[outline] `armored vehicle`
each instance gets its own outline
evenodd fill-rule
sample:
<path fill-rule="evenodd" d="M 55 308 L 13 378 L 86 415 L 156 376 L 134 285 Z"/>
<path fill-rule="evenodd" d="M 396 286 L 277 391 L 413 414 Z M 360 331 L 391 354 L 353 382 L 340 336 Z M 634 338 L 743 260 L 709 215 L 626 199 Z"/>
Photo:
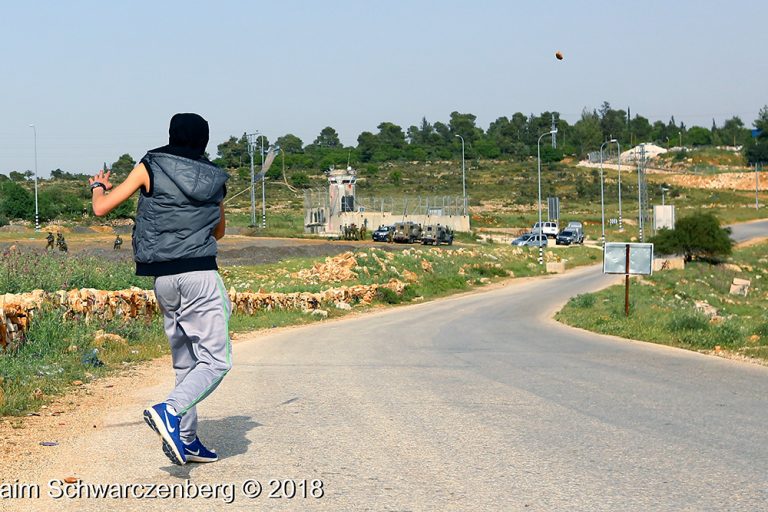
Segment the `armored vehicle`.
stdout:
<path fill-rule="evenodd" d="M 448 227 L 438 224 L 436 225 L 427 225 L 423 231 L 421 240 L 424 245 L 430 244 L 431 245 L 436 245 L 443 244 L 452 245 L 454 234 L 453 230 Z"/>
<path fill-rule="evenodd" d="M 372 232 L 372 240 L 378 242 L 389 242 L 394 230 L 394 225 L 383 225 L 378 227 L 379 228 Z"/>
<path fill-rule="evenodd" d="M 413 243 L 420 240 L 422 235 L 422 230 L 421 225 L 420 225 L 410 221 L 406 222 L 398 222 L 394 224 L 393 241 L 397 243 Z"/>

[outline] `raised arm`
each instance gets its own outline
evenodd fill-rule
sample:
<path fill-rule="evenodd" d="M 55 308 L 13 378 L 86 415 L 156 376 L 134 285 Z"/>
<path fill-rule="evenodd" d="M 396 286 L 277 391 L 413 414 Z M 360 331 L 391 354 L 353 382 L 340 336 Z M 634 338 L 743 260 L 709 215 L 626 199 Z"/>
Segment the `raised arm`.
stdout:
<path fill-rule="evenodd" d="M 214 230 L 213 234 L 217 241 L 224 236 L 226 223 L 225 218 L 224 206 L 223 202 L 219 204 L 220 210 L 220 221 Z"/>
<path fill-rule="evenodd" d="M 145 190 L 149 190 L 150 184 L 149 174 L 143 163 L 139 163 L 122 183 L 113 189 L 113 187 L 109 180 L 111 171 L 105 172 L 101 171 L 93 178 L 89 178 L 89 185 L 96 183 L 102 183 L 105 188 L 97 187 L 92 189 L 92 203 L 93 211 L 96 216 L 104 216 L 121 204 L 143 186 Z M 112 190 L 108 195 L 104 192 Z"/>

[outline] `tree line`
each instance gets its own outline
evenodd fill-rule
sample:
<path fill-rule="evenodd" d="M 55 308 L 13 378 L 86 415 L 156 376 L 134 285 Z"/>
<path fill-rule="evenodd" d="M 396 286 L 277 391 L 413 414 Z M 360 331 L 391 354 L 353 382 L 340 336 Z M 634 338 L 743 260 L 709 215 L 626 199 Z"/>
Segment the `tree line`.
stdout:
<path fill-rule="evenodd" d="M 665 147 L 683 146 L 687 147 L 731 145 L 743 147 L 750 163 L 768 160 L 763 153 L 768 130 L 768 107 L 763 107 L 753 125 L 763 133 L 757 139 L 739 116 L 734 116 L 718 126 L 713 118 L 712 127 L 687 126 L 671 117 L 667 123 L 658 120 L 652 123 L 646 117 L 613 107 L 605 101 L 599 109 L 584 110 L 579 120 L 571 125 L 556 112 L 526 115 L 518 112 L 509 117 L 503 116 L 492 122 L 485 131 L 477 125 L 475 114 L 452 112 L 448 122 L 430 122 L 424 117 L 419 124 L 404 128 L 394 123 L 385 121 L 379 124 L 376 132 L 364 131 L 357 138 L 357 146 L 346 147 L 341 143 L 337 131 L 329 126 L 324 128 L 311 144 L 305 144 L 298 136 L 289 133 L 274 140 L 284 153 L 286 167 L 327 169 L 330 165 L 376 163 L 402 160 L 413 161 L 428 161 L 454 159 L 461 155 L 461 136 L 464 142 L 465 158 L 508 159 L 521 161 L 537 154 L 537 141 L 540 135 L 550 130 L 553 122 L 557 128 L 557 148 L 553 148 L 548 140 L 541 147 L 543 161 L 560 161 L 565 155 L 581 158 L 610 138 L 616 138 L 627 148 L 642 142 L 653 142 Z M 217 146 L 218 156 L 214 161 L 225 168 L 240 168 L 250 164 L 247 138 L 244 133 L 240 138 L 233 136 Z M 259 138 L 256 145 L 256 164 L 260 159 L 261 144 L 267 147 L 271 144 L 268 138 Z"/>
<path fill-rule="evenodd" d="M 288 133 L 273 141 L 280 146 L 282 154 L 267 176 L 281 179 L 283 166 L 289 170 L 294 187 L 310 186 L 306 172 L 321 172 L 332 166 L 349 164 L 374 168 L 378 163 L 397 161 L 430 161 L 455 159 L 461 156 L 463 138 L 466 159 L 502 159 L 521 161 L 537 156 L 537 141 L 540 135 L 549 131 L 554 123 L 557 128 L 557 147 L 553 148 L 548 137 L 541 144 L 543 162 L 558 162 L 565 156 L 582 157 L 610 138 L 617 138 L 625 148 L 641 142 L 654 142 L 665 147 L 684 146 L 732 145 L 741 146 L 749 164 L 768 162 L 768 106 L 761 108 L 751 130 L 737 115 L 719 125 L 713 120 L 710 128 L 695 126 L 688 127 L 672 118 L 666 123 L 658 120 L 652 123 L 646 117 L 613 107 L 605 101 L 599 109 L 584 109 L 579 120 L 571 125 L 556 112 L 526 115 L 518 112 L 509 117 L 503 116 L 490 123 L 486 131 L 477 125 L 475 114 L 452 112 L 447 122 L 431 122 L 424 118 L 417 124 L 404 128 L 392 122 L 380 122 L 376 132 L 364 131 L 357 138 L 357 146 L 343 146 L 335 128 L 325 126 L 311 143 L 306 144 L 296 135 Z M 12 171 L 8 178 L 0 174 L 0 220 L 28 216 L 33 198 L 25 188 L 14 184 L 30 180 L 35 175 L 31 172 Z M 41 219 L 81 215 L 83 204 L 90 196 L 84 187 L 77 197 L 72 194 L 60 194 L 51 189 L 42 189 L 39 199 Z M 240 138 L 233 136 L 217 146 L 217 155 L 212 161 L 247 178 L 250 160 L 247 137 L 244 133 Z M 117 182 L 123 179 L 137 163 L 129 154 L 123 154 L 113 164 L 103 164 L 111 170 Z M 52 179 L 85 182 L 90 175 L 68 172 L 57 169 L 51 172 Z M 256 139 L 255 162 L 259 166 L 261 145 L 267 148 L 273 143 L 266 137 Z M 132 208 L 128 205 L 124 212 L 118 211 L 116 215 L 130 215 Z"/>

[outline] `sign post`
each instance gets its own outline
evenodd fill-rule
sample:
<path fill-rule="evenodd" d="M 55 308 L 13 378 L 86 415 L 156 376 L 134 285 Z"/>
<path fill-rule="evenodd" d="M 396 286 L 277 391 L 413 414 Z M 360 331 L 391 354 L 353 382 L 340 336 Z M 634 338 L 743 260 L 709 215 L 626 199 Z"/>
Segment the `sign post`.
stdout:
<path fill-rule="evenodd" d="M 625 317 L 629 317 L 629 291 L 630 277 L 628 271 L 630 264 L 630 247 L 628 243 L 626 246 L 626 261 L 625 268 L 627 269 L 627 273 L 625 275 Z"/>
<path fill-rule="evenodd" d="M 653 251 L 653 244 L 647 243 L 606 243 L 604 251 L 604 266 L 603 270 L 604 274 L 621 274 L 625 275 L 625 316 L 629 317 L 629 288 L 631 275 L 652 275 Z"/>

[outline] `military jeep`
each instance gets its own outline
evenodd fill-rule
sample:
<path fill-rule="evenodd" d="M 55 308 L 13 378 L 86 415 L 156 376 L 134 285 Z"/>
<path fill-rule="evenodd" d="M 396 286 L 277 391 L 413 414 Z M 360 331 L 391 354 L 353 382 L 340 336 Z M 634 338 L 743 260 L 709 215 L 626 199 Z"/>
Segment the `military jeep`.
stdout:
<path fill-rule="evenodd" d="M 421 225 L 417 224 L 414 222 L 409 221 L 407 222 L 398 222 L 394 224 L 393 241 L 397 243 L 413 243 L 420 240 L 422 235 L 422 230 Z"/>
<path fill-rule="evenodd" d="M 438 245 L 443 244 L 452 245 L 454 237 L 454 233 L 451 228 L 438 224 L 436 225 L 427 225 L 423 231 L 421 241 L 423 245 Z"/>

